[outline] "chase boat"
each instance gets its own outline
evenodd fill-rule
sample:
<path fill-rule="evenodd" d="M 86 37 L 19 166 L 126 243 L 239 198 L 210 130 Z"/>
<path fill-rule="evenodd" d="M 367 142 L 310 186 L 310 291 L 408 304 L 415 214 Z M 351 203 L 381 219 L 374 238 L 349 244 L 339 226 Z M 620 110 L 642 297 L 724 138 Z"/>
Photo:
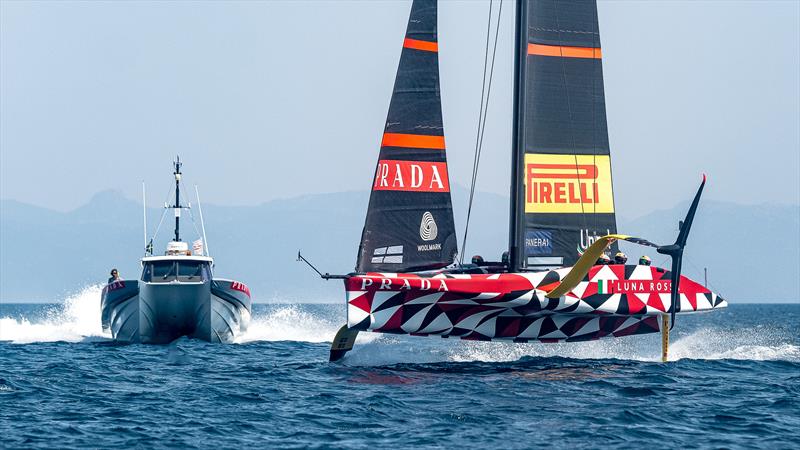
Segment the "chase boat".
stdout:
<path fill-rule="evenodd" d="M 110 283 L 103 289 L 101 303 L 102 324 L 104 331 L 111 333 L 114 340 L 123 342 L 157 344 L 168 343 L 182 336 L 220 343 L 232 342 L 240 333 L 246 331 L 251 316 L 251 299 L 249 289 L 245 284 L 237 281 L 213 277 L 214 262 L 207 252 L 204 237 L 193 242 L 192 249 L 180 237 L 180 211 L 191 207 L 181 206 L 180 199 L 181 162 L 179 158 L 174 162 L 175 190 L 175 204 L 171 206 L 165 205 L 165 211 L 172 208 L 175 213 L 175 231 L 174 240 L 168 243 L 164 255 L 152 256 L 152 238 L 146 245 L 145 256 L 141 261 L 143 271 L 138 281 L 118 280 Z"/>

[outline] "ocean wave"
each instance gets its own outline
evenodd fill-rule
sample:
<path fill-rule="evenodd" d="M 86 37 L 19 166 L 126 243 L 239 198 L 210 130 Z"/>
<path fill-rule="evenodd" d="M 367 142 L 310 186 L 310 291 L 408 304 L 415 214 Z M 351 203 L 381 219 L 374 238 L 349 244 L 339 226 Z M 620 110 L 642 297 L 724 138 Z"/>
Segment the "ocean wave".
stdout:
<path fill-rule="evenodd" d="M 78 292 L 67 297 L 62 304 L 50 307 L 39 317 L 23 317 L 19 318 L 7 317 L 0 318 L 0 341 L 6 341 L 16 343 L 56 342 L 80 342 L 88 340 L 104 340 L 110 338 L 109 334 L 103 333 L 101 322 L 100 300 L 103 285 L 91 285 L 85 287 Z"/>
<path fill-rule="evenodd" d="M 271 305 L 264 311 L 254 312 L 251 322 L 246 332 L 236 339 L 236 343 L 246 343 L 264 341 L 288 341 L 318 343 L 331 342 L 345 319 L 329 312 L 324 310 L 311 311 L 308 304 L 287 304 L 283 305 Z M 361 344 L 377 340 L 379 336 L 372 333 L 361 333 L 356 343 Z M 319 307 L 323 305 L 312 305 Z"/>
<path fill-rule="evenodd" d="M 795 362 L 800 362 L 800 346 L 787 342 L 790 338 L 779 329 L 760 326 L 751 328 L 735 329 L 704 328 L 692 332 L 688 335 L 673 342 L 670 347 L 670 360 L 693 359 L 718 360 L 722 359 L 764 361 L 781 360 Z"/>
<path fill-rule="evenodd" d="M 349 364 L 362 365 L 381 365 L 411 363 L 468 362 L 511 362 L 527 357 L 585 359 L 610 359 L 649 362 L 661 362 L 660 334 L 612 339 L 604 339 L 586 342 L 549 344 L 537 343 L 480 342 L 451 340 L 444 345 L 426 344 L 418 340 L 437 340 L 433 338 L 398 337 L 389 336 L 376 340 L 370 346 L 356 346 L 347 359 Z M 724 360 L 781 361 L 800 362 L 800 346 L 787 341 L 792 339 L 779 329 L 761 328 L 747 328 L 735 330 L 724 328 L 703 328 L 677 338 L 670 344 L 669 361 L 690 360 Z"/>
<path fill-rule="evenodd" d="M 282 341 L 321 342 L 331 342 L 341 324 L 336 323 L 329 318 L 307 311 L 299 305 L 281 305 L 260 313 L 254 313 L 247 331 L 236 339 L 236 343 L 244 343 L 260 341 Z"/>
<path fill-rule="evenodd" d="M 372 366 L 411 363 L 468 362 L 512 362 L 526 357 L 585 359 L 610 359 L 649 362 L 660 361 L 660 335 L 656 334 L 574 343 L 545 344 L 539 343 L 480 342 L 430 337 L 414 337 L 362 332 L 358 337 L 354 350 L 342 361 L 346 364 Z M 800 347 L 796 336 L 786 329 L 762 323 L 736 328 L 726 324 L 705 324 L 701 327 L 673 333 L 669 356 L 670 361 L 689 360 L 736 360 L 800 362 Z M 108 340 L 111 336 L 102 330 L 100 316 L 100 300 L 102 285 L 90 285 L 67 297 L 61 304 L 39 309 L 35 315 L 0 318 L 0 341 L 16 343 L 57 342 L 90 342 Z M 292 303 L 280 305 L 255 305 L 249 329 L 235 340 L 239 344 L 276 341 L 330 343 L 345 319 L 344 311 L 337 306 Z"/>
<path fill-rule="evenodd" d="M 112 339 L 110 334 L 102 331 L 100 302 L 103 285 L 91 285 L 83 288 L 78 292 L 65 298 L 62 303 L 46 306 L 44 310 L 38 308 L 36 313 L 14 317 L 7 316 L 0 317 L 0 341 L 22 344 L 45 342 L 89 342 Z M 323 312 L 309 311 L 301 304 L 288 304 L 277 306 L 270 306 L 264 311 L 259 311 L 261 305 L 257 305 L 247 332 L 237 338 L 236 343 L 244 343 L 262 341 L 292 341 L 317 343 L 324 342 L 331 342 L 342 323 L 342 319 L 336 320 Z M 370 337 L 363 337 L 358 342 L 370 341 Z"/>

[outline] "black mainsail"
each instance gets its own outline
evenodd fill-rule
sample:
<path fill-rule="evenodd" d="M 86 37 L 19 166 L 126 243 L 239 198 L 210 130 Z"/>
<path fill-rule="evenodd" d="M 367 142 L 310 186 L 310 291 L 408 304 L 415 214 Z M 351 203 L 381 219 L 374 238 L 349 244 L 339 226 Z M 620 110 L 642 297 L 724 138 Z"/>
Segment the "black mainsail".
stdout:
<path fill-rule="evenodd" d="M 616 232 L 610 158 L 603 85 L 601 52 L 596 0 L 523 0 L 517 3 L 517 52 L 515 88 L 515 139 L 512 182 L 511 271 L 573 265 L 585 249 L 599 237 Z"/>
<path fill-rule="evenodd" d="M 356 272 L 384 271 L 397 272 L 417 271 L 444 267 L 453 262 L 457 251 L 444 139 L 439 77 L 437 31 L 437 0 L 414 0 L 411 10 L 381 146 L 356 265 Z"/>

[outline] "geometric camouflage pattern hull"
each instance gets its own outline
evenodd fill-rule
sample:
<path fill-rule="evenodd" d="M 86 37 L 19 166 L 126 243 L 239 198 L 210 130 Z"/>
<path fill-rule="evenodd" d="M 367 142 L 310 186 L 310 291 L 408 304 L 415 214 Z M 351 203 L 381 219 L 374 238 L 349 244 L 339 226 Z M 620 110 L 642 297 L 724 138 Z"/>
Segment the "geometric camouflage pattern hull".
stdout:
<path fill-rule="evenodd" d="M 660 331 L 660 316 L 670 312 L 670 272 L 656 267 L 627 265 L 607 265 L 593 267 L 584 279 L 570 292 L 557 300 L 544 297 L 572 268 L 537 272 L 486 274 L 453 274 L 444 272 L 429 276 L 415 274 L 371 273 L 345 278 L 348 308 L 348 327 L 352 329 L 397 334 L 434 335 L 472 340 L 500 340 L 554 342 L 595 340 L 600 338 L 655 333 Z M 681 275 L 679 313 L 693 313 L 727 307 L 726 301 L 703 286 Z"/>

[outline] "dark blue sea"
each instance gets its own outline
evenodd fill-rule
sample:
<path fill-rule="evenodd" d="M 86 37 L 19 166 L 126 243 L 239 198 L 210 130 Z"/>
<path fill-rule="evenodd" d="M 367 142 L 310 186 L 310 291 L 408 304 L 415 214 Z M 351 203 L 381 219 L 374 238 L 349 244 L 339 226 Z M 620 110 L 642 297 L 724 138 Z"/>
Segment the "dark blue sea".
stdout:
<path fill-rule="evenodd" d="M 573 344 L 514 344 L 467 342 L 434 338 L 361 335 L 355 349 L 339 364 L 327 363 L 329 341 L 344 320 L 344 305 L 256 304 L 253 324 L 237 345 L 217 345 L 182 339 L 167 346 L 113 345 L 100 329 L 98 290 L 93 288 L 53 305 L 0 304 L 0 447 L 115 448 L 144 447 L 232 448 L 241 447 L 276 448 L 534 448 L 662 447 L 669 448 L 800 448 L 800 305 L 732 304 L 728 310 L 695 316 L 681 316 L 674 331 L 670 363 L 661 364 L 659 335 Z"/>

